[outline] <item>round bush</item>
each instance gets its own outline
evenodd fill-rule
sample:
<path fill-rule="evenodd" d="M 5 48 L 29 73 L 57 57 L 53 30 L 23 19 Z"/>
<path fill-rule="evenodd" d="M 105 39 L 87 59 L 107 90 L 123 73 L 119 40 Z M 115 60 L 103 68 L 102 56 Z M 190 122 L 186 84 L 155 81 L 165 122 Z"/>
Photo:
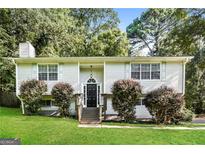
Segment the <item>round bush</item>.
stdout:
<path fill-rule="evenodd" d="M 171 88 L 165 86 L 163 87 L 159 87 L 161 88 L 152 91 L 147 94 L 144 100 L 145 101 L 145 105 L 155 120 L 157 124 L 163 123 L 164 124 L 169 124 L 175 121 L 172 120 L 177 116 L 182 113 L 181 112 L 184 106 L 184 99 L 182 95 L 177 93 Z"/>
<path fill-rule="evenodd" d="M 71 102 L 71 100 L 73 96 L 73 91 L 74 91 L 71 85 L 67 83 L 57 83 L 52 89 L 51 93 L 53 97 L 54 101 L 55 104 L 59 107 L 60 115 L 65 117 L 68 116 L 69 116 L 69 109 Z"/>
<path fill-rule="evenodd" d="M 39 111 L 40 107 L 40 99 L 41 101 L 43 94 L 47 91 L 47 87 L 46 82 L 33 79 L 34 80 L 23 81 L 20 87 L 20 97 L 23 102 L 25 106 L 26 112 L 28 114 L 37 113 Z"/>
<path fill-rule="evenodd" d="M 118 112 L 119 116 L 125 120 L 126 121 L 131 121 L 135 119 L 135 106 L 137 105 L 137 101 L 138 101 L 142 93 L 141 87 L 139 83 L 133 80 L 119 80 L 115 82 L 112 88 L 113 97 L 112 98 L 112 105 L 114 110 Z"/>

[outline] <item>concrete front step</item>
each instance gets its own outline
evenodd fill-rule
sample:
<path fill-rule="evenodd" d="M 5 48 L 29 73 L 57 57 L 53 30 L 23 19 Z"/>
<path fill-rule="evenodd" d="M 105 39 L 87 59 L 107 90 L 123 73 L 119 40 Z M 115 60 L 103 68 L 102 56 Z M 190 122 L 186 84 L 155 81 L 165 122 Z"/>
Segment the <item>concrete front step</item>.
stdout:
<path fill-rule="evenodd" d="M 82 120 L 81 119 L 80 124 L 100 124 L 101 123 L 100 120 Z"/>
<path fill-rule="evenodd" d="M 99 108 L 84 108 L 82 112 L 81 120 L 80 123 L 83 124 L 98 124 L 100 123 L 99 116 Z"/>
<path fill-rule="evenodd" d="M 94 117 L 96 118 L 83 118 L 85 117 L 81 118 L 81 120 L 87 121 L 85 120 L 94 121 L 99 120 L 99 118 Z"/>

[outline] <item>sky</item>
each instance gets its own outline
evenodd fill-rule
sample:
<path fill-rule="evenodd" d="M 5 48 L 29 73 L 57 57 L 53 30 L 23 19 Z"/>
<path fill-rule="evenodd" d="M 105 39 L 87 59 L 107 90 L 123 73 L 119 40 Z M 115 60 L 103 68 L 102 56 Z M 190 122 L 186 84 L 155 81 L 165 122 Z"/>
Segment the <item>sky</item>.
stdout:
<path fill-rule="evenodd" d="M 141 15 L 141 13 L 145 11 L 147 9 L 141 8 L 115 8 L 117 9 L 113 9 L 118 13 L 118 16 L 120 20 L 119 28 L 123 31 L 126 32 L 126 27 L 133 22 L 133 20 Z"/>

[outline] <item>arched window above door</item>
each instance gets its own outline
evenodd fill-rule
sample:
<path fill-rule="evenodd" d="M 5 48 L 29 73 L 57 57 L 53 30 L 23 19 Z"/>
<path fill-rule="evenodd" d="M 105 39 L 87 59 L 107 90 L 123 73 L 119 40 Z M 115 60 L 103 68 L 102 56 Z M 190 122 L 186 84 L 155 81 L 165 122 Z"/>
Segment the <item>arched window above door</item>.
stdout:
<path fill-rule="evenodd" d="M 87 81 L 87 83 L 96 83 L 96 80 L 94 78 L 90 77 Z"/>

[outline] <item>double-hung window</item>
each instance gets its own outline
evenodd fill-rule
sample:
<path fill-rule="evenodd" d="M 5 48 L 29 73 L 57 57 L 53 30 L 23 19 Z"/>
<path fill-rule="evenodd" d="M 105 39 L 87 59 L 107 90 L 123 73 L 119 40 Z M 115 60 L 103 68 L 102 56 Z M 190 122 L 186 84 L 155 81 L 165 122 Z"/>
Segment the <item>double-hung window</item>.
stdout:
<path fill-rule="evenodd" d="M 141 79 L 150 79 L 150 64 L 141 64 Z"/>
<path fill-rule="evenodd" d="M 146 63 L 144 64 L 132 64 L 131 67 L 131 78 L 139 80 L 159 80 L 160 78 L 160 64 L 158 63 L 150 64 L 146 64 Z"/>
<path fill-rule="evenodd" d="M 152 64 L 151 67 L 151 79 L 160 79 L 160 64 Z"/>
<path fill-rule="evenodd" d="M 135 65 L 131 65 L 131 77 L 136 79 L 140 79 L 140 64 L 133 64 Z"/>
<path fill-rule="evenodd" d="M 144 103 L 144 99 L 143 98 L 139 98 L 141 99 L 137 100 L 137 104 L 135 105 L 140 106 L 146 105 Z"/>
<path fill-rule="evenodd" d="M 38 65 L 38 79 L 41 80 L 50 81 L 54 81 L 58 80 L 58 65 L 56 64 L 49 64 L 47 65 Z"/>

